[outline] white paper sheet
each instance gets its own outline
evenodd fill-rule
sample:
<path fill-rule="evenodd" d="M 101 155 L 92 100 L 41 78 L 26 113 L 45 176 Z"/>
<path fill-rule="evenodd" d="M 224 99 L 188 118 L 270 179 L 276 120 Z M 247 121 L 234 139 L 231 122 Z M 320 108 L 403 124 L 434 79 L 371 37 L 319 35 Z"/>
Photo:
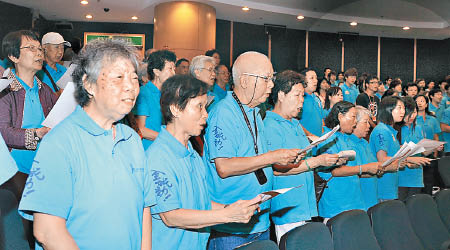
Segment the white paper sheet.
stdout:
<path fill-rule="evenodd" d="M 424 147 L 425 151 L 428 151 L 433 150 L 437 148 L 442 145 L 446 144 L 448 142 L 444 142 L 433 140 L 427 139 L 423 139 L 416 144 Z"/>
<path fill-rule="evenodd" d="M 301 153 L 306 152 L 308 151 L 319 144 L 320 143 L 326 140 L 339 130 L 340 126 L 338 125 L 335 127 L 329 132 L 323 135 L 319 138 L 311 143 L 310 145 L 305 148 L 301 150 L 300 150 L 298 154 L 303 154 Z"/>
<path fill-rule="evenodd" d="M 75 64 L 71 64 L 67 70 L 64 74 L 56 83 L 57 86 L 62 89 L 65 89 L 67 85 L 69 82 L 73 82 L 72 78 L 72 74 L 74 70 L 77 65 Z"/>
<path fill-rule="evenodd" d="M 262 203 L 271 199 L 281 194 L 283 194 L 293 189 L 302 187 L 303 185 L 304 184 L 294 187 L 281 189 L 264 192 L 258 195 L 261 197 L 261 201 L 257 203 Z"/>
<path fill-rule="evenodd" d="M 14 80 L 12 79 L 0 79 L 0 92 L 7 88 L 11 83 Z M 2 78 L 3 78 L 7 77 L 10 71 L 10 68 L 9 68 L 5 70 L 2 76 Z"/>
<path fill-rule="evenodd" d="M 402 161 L 409 157 L 423 152 L 426 151 L 424 147 L 422 145 L 413 143 L 414 142 L 406 142 L 408 143 L 404 143 L 397 153 L 391 158 L 383 163 L 381 167 L 385 167 L 387 166 L 396 160 Z"/>
<path fill-rule="evenodd" d="M 43 122 L 42 125 L 50 128 L 54 127 L 72 113 L 75 109 L 77 105 L 74 95 L 75 90 L 73 82 L 69 82 L 56 103 L 46 118 Z"/>
<path fill-rule="evenodd" d="M 353 158 L 353 160 L 356 156 L 356 152 L 353 150 L 344 150 L 346 151 L 342 151 L 338 153 L 339 158 L 350 158 L 348 159 Z"/>

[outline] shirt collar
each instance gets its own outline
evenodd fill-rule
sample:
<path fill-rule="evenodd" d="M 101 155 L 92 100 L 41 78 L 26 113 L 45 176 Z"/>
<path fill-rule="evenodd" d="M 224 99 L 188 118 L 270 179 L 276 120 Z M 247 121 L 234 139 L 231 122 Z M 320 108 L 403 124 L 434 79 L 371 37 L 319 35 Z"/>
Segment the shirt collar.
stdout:
<path fill-rule="evenodd" d="M 390 130 L 394 135 L 395 137 L 397 134 L 397 130 L 396 130 L 390 125 L 386 124 L 382 122 L 379 123 L 383 125 Z"/>
<path fill-rule="evenodd" d="M 10 90 L 13 91 L 18 91 L 21 89 L 28 90 L 24 88 L 23 84 L 26 85 L 15 73 L 15 69 L 12 69 L 9 73 L 7 77 L 8 79 L 12 79 L 12 81 L 10 84 Z M 35 76 L 34 77 L 34 85 L 38 84 L 37 85 L 39 90 L 42 86 L 42 82 Z M 28 89 L 30 88 L 27 85 Z"/>
<path fill-rule="evenodd" d="M 241 112 L 240 108 L 238 104 L 235 99 L 234 99 L 232 95 L 232 91 L 228 91 L 230 92 L 227 92 L 227 96 L 224 98 L 227 99 L 231 102 L 234 103 L 235 107 L 239 110 L 239 114 Z M 252 113 L 254 109 L 256 114 L 257 116 L 258 114 L 260 109 L 258 107 L 252 108 L 251 108 L 244 104 L 242 104 L 243 107 L 245 112 L 248 113 Z"/>
<path fill-rule="evenodd" d="M 62 67 L 64 66 L 62 66 L 57 63 L 55 64 L 56 70 L 51 67 L 46 63 L 45 65 L 46 69 L 50 72 L 59 73 L 57 72 L 62 72 L 63 68 Z"/>
<path fill-rule="evenodd" d="M 168 145 L 175 155 L 176 157 L 180 158 L 184 158 L 195 153 L 190 142 L 188 142 L 188 149 L 171 134 L 168 132 L 165 126 L 162 126 L 158 136 L 159 140 L 163 140 L 164 144 Z"/>
<path fill-rule="evenodd" d="M 283 122 L 294 123 L 296 122 L 294 121 L 299 121 L 294 118 L 293 118 L 290 120 L 284 118 L 280 115 L 272 111 L 267 111 L 266 114 L 266 118 L 271 118 L 277 121 Z"/>

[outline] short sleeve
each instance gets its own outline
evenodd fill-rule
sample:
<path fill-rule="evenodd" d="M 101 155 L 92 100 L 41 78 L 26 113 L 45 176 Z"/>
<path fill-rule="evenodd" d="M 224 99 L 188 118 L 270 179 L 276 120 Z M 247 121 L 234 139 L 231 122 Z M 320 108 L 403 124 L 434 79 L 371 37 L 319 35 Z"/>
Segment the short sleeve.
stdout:
<path fill-rule="evenodd" d="M 373 152 L 375 155 L 381 150 L 385 151 L 387 154 L 389 146 L 388 144 L 389 142 L 388 134 L 380 130 L 374 130 L 372 133 L 370 140 L 370 144 L 372 145 Z"/>
<path fill-rule="evenodd" d="M 144 87 L 141 88 L 141 92 L 138 96 L 133 112 L 135 115 L 144 116 L 150 116 L 150 114 L 149 99 L 148 101 L 149 96 L 145 93 L 145 89 L 143 89 Z"/>
<path fill-rule="evenodd" d="M 161 157 L 160 151 L 155 150 L 148 152 L 147 157 L 147 165 L 149 166 L 150 182 L 150 193 L 147 195 L 154 196 L 151 199 L 152 203 L 156 204 L 151 209 L 152 214 L 157 214 L 181 208 L 180 198 L 178 191 L 178 185 L 175 174 L 168 165 L 170 163 L 170 159 L 167 157 Z"/>
<path fill-rule="evenodd" d="M 236 121 L 236 118 L 232 116 L 231 112 L 227 110 L 221 110 L 219 115 L 218 109 L 214 109 L 212 116 L 208 123 L 208 128 L 205 135 L 205 141 L 208 145 L 209 153 L 209 159 L 210 161 L 216 158 L 231 158 L 237 156 L 237 151 L 239 147 L 239 143 L 242 143 L 243 138 L 239 138 L 238 130 L 234 121 Z"/>
<path fill-rule="evenodd" d="M 26 182 L 19 208 L 19 212 L 24 218 L 32 220 L 32 212 L 45 213 L 67 219 L 73 203 L 73 191 L 72 164 L 70 157 L 72 154 L 66 146 L 66 148 L 57 142 L 57 134 L 48 134 L 41 144 L 33 163 L 30 173 Z"/>

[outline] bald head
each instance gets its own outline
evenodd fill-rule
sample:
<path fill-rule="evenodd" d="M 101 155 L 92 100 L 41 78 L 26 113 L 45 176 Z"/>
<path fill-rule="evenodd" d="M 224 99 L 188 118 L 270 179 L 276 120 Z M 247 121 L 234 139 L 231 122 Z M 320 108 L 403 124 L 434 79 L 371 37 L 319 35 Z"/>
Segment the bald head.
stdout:
<path fill-rule="evenodd" d="M 258 52 L 250 51 L 252 52 L 245 52 L 238 57 L 235 62 L 232 69 L 233 79 L 235 87 L 235 91 L 242 103 L 245 103 L 251 107 L 256 106 L 265 101 L 270 93 L 273 86 L 273 83 L 271 79 L 273 76 L 273 70 L 272 65 L 267 56 Z"/>

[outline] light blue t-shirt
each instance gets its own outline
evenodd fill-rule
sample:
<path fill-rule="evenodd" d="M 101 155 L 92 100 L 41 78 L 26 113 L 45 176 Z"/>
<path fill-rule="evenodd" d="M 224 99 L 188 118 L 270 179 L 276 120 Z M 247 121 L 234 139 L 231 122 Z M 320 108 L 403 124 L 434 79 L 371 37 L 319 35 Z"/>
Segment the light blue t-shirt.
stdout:
<path fill-rule="evenodd" d="M 374 129 L 371 134 L 369 143 L 372 151 L 376 157 L 377 152 L 381 150 L 385 151 L 388 157 L 393 157 L 397 152 L 400 148 L 400 144 L 396 137 L 397 131 L 391 126 L 380 122 Z M 378 198 L 383 200 L 392 199 L 398 199 L 398 172 L 387 172 L 382 175 L 378 180 Z"/>
<path fill-rule="evenodd" d="M 309 171 L 298 174 L 285 176 L 274 176 L 273 181 L 273 189 L 277 189 L 288 188 L 303 185 L 302 187 L 292 190 L 285 194 L 276 197 L 271 200 L 271 216 L 273 221 L 276 225 L 280 225 L 308 220 L 318 215 L 317 211 L 314 184 L 314 179 L 313 172 Z M 267 140 L 268 150 L 287 149 L 300 149 L 305 148 L 310 144 L 298 120 L 294 119 L 288 120 L 273 112 L 266 112 L 266 116 L 264 120 L 265 129 Z"/>
<path fill-rule="evenodd" d="M 354 145 L 353 149 L 356 153 L 356 165 L 364 165 L 370 163 L 377 162 L 377 159 L 371 149 L 368 142 L 363 138 L 359 138 L 356 136 L 349 137 Z M 378 196 L 377 192 L 378 180 L 377 176 L 370 177 L 360 178 L 360 182 L 366 210 L 378 203 Z"/>
<path fill-rule="evenodd" d="M 318 205 L 319 215 L 325 218 L 330 218 L 344 211 L 355 209 L 360 209 L 364 210 L 365 206 L 359 178 L 356 174 L 351 176 L 339 177 L 333 177 L 327 184 L 328 186 L 323 193 Z M 334 154 L 347 150 L 353 150 L 354 148 L 350 138 L 355 135 L 350 135 L 336 131 L 335 135 L 318 146 L 323 149 L 323 145 L 326 145 L 326 149 L 325 153 Z M 332 175 L 329 169 L 323 172 L 318 172 L 319 176 L 328 181 Z M 351 160 L 344 165 L 349 166 L 357 166 L 356 160 Z"/>
<path fill-rule="evenodd" d="M 444 92 L 442 93 L 443 97 L 441 103 L 441 104 L 444 108 L 444 109 L 450 106 L 450 97 Z"/>
<path fill-rule="evenodd" d="M 429 101 L 429 111 L 434 112 L 436 117 L 438 121 L 440 121 L 442 116 L 445 109 L 445 105 L 444 105 L 441 103 L 440 102 L 439 107 L 434 106 L 431 101 L 430 103 Z"/>
<path fill-rule="evenodd" d="M 341 87 L 343 95 L 343 100 L 355 104 L 356 102 L 357 97 L 359 94 L 359 92 L 355 84 L 352 84 L 350 88 L 345 82 Z"/>
<path fill-rule="evenodd" d="M 33 87 L 31 88 L 21 79 L 16 75 L 16 78 L 25 90 L 25 98 L 23 115 L 22 126 L 23 129 L 34 128 L 42 128 L 42 123 L 45 119 L 43 109 L 39 97 L 39 88 L 38 83 L 36 77 L 34 80 Z M 24 173 L 29 174 L 34 158 L 36 154 L 37 150 L 12 149 L 11 154 L 15 161 L 18 167 L 19 171 Z M 14 68 L 12 71 L 15 75 L 15 72 Z"/>
<path fill-rule="evenodd" d="M 423 178 L 423 167 L 415 168 L 411 168 L 406 167 L 403 169 L 398 171 L 399 187 L 424 187 Z M 412 126 L 409 127 L 405 125 L 401 128 L 402 134 L 401 133 L 402 139 L 402 144 L 407 143 L 411 141 L 417 143 L 424 138 L 424 133 L 422 127 L 418 124 L 416 124 L 415 128 Z"/>
<path fill-rule="evenodd" d="M 19 207 L 19 212 L 25 219 L 33 220 L 32 212 L 44 213 L 66 219 L 66 228 L 80 249 L 132 249 L 137 250 L 141 249 L 143 209 L 154 204 L 149 191 L 151 187 L 149 171 L 145 164 L 145 156 L 139 136 L 129 127 L 119 123 L 115 125 L 115 138 L 113 138 L 113 130 L 104 130 L 78 105 L 76 110 L 68 117 L 54 128 L 44 137 L 27 181 Z M 35 249 L 42 249 L 37 243 Z"/>
<path fill-rule="evenodd" d="M 376 94 L 375 92 L 375 96 L 377 96 L 380 100 L 381 102 L 382 96 L 381 94 L 377 92 Z"/>
<path fill-rule="evenodd" d="M 209 233 L 209 228 L 184 230 L 186 229 L 173 228 L 166 226 L 158 214 L 178 209 L 211 210 L 211 200 L 209 196 L 206 180 L 205 166 L 201 158 L 188 141 L 188 149 L 183 145 L 164 128 L 162 128 L 159 135 L 146 152 L 147 163 L 152 177 L 153 184 L 151 189 L 151 193 L 156 199 L 156 205 L 151 208 L 152 216 L 152 249 L 206 249 Z"/>
<path fill-rule="evenodd" d="M 433 116 L 429 115 L 424 115 L 426 116 L 426 120 L 424 122 L 423 116 L 418 115 L 416 121 L 417 125 L 421 126 L 423 130 L 425 138 L 429 139 L 434 140 L 434 135 L 442 133 L 441 132 L 441 130 L 440 125 L 437 119 Z"/>
<path fill-rule="evenodd" d="M 214 101 L 218 101 L 222 99 L 227 95 L 227 91 L 231 90 L 230 89 L 229 84 L 226 85 L 226 89 L 225 90 L 220 87 L 217 83 L 214 83 L 212 93 L 213 91 L 215 95 L 219 99 Z"/>
<path fill-rule="evenodd" d="M 51 67 L 47 64 L 44 65 L 44 66 L 50 74 L 52 78 L 55 83 L 62 77 L 67 70 L 67 68 L 60 64 L 56 63 L 56 70 Z M 41 73 L 39 73 L 43 76 L 42 81 L 43 82 L 49 86 L 53 91 L 54 92 L 56 92 L 52 83 L 48 75 L 43 72 Z"/>
<path fill-rule="evenodd" d="M 0 171 L 0 185 L 7 181 L 18 171 L 16 163 L 13 158 L 12 158 L 8 149 L 5 143 L 1 134 L 0 135 L 0 157 L 2 164 L 1 162 Z"/>
<path fill-rule="evenodd" d="M 252 137 L 244 119 L 243 115 L 237 103 L 232 96 L 232 92 L 228 92 L 226 97 L 216 104 L 211 110 L 207 121 L 208 125 L 205 132 L 205 139 L 203 159 L 207 168 L 207 178 L 209 191 L 213 201 L 223 204 L 230 204 L 240 200 L 248 200 L 252 199 L 261 193 L 272 189 L 273 170 L 270 166 L 263 168 L 267 180 L 266 184 L 260 185 L 254 173 L 248 173 L 243 175 L 233 176 L 222 178 L 218 175 L 214 161 L 217 158 L 250 157 L 255 156 L 254 145 Z M 270 225 L 269 217 L 270 203 L 266 202 L 261 204 L 261 212 L 254 215 L 248 224 L 226 224 L 213 227 L 217 231 L 235 234 L 249 234 L 266 231 Z M 253 111 L 256 115 L 256 122 L 258 130 L 257 142 L 259 154 L 267 153 L 267 140 L 263 122 L 257 108 L 250 108 L 245 105 L 243 107 L 248 117 L 252 129 L 255 134 Z"/>
<path fill-rule="evenodd" d="M 319 98 L 314 93 L 310 94 L 305 92 L 303 105 L 300 122 L 304 128 L 305 128 L 311 133 L 319 137 L 322 133 L 323 119 L 324 114 L 322 104 Z"/>
<path fill-rule="evenodd" d="M 450 152 L 450 133 L 448 132 L 442 132 L 442 136 L 444 141 L 447 142 L 444 147 L 445 147 L 445 152 Z M 442 118 L 440 122 L 444 124 L 450 125 L 450 107 L 443 112 Z"/>
<path fill-rule="evenodd" d="M 135 115 L 142 116 L 146 116 L 145 127 L 154 131 L 158 132 L 161 130 L 162 120 L 162 116 L 160 104 L 160 99 L 161 93 L 159 89 L 150 81 L 145 85 L 140 88 L 140 92 L 137 99 L 133 112 Z M 153 142 L 152 140 L 142 139 L 142 143 L 145 151 Z"/>

